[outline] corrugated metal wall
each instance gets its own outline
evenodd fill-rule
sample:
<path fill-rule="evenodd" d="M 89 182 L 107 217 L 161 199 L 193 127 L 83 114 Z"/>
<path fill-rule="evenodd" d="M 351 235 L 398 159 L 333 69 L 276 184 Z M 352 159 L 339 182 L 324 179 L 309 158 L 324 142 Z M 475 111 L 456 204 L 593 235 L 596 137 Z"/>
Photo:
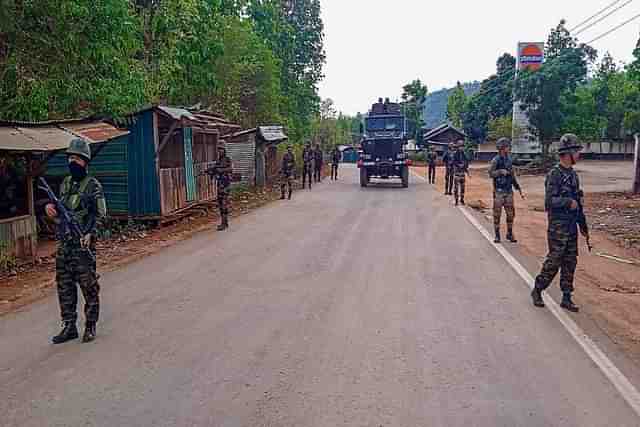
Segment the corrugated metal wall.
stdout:
<path fill-rule="evenodd" d="M 155 156 L 153 111 L 146 111 L 136 116 L 136 121 L 128 128 L 130 132 L 128 139 L 128 178 L 129 216 L 160 216 L 160 199 L 159 180 L 156 169 Z"/>
<path fill-rule="evenodd" d="M 100 148 L 98 155 L 93 158 L 89 167 L 89 173 L 97 178 L 103 186 L 107 203 L 108 211 L 110 215 L 122 214 L 126 215 L 129 207 L 128 186 L 128 175 L 127 154 L 128 136 L 123 136 L 107 143 L 101 144 L 103 147 L 92 145 L 92 152 L 96 152 Z M 64 151 L 58 153 L 49 159 L 45 175 L 51 177 L 61 177 L 68 175 L 68 166 L 67 157 Z"/>
<path fill-rule="evenodd" d="M 241 142 L 227 143 L 225 146 L 227 153 L 232 160 L 234 174 L 238 174 L 241 175 L 241 183 L 249 185 L 255 185 L 255 135 L 251 134 Z"/>

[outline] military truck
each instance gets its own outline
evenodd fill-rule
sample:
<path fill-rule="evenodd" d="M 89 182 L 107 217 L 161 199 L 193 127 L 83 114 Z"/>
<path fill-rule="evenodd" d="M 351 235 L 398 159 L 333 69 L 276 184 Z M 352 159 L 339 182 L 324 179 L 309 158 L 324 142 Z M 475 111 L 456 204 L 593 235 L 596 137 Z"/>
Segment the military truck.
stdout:
<path fill-rule="evenodd" d="M 361 123 L 361 151 L 358 163 L 360 174 L 360 185 L 365 188 L 372 178 L 388 179 L 393 178 L 400 178 L 403 188 L 408 188 L 410 159 L 404 149 L 407 143 L 406 118 L 402 113 L 400 104 L 389 102 L 388 97 L 383 103 L 381 97 L 377 103 L 373 104 L 371 109 L 364 119 L 364 123 Z"/>

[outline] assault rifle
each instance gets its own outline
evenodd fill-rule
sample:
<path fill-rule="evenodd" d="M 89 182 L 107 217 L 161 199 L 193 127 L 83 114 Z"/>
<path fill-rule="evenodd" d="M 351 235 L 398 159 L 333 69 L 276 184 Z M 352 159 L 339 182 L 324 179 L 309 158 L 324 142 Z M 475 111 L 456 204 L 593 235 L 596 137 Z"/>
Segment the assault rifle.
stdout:
<path fill-rule="evenodd" d="M 79 241 L 86 252 L 90 261 L 95 262 L 95 257 L 89 248 L 84 246 L 83 241 L 84 234 L 85 234 L 75 218 L 61 201 L 56 196 L 44 178 L 40 176 L 38 188 L 46 193 L 49 199 L 54 206 L 58 214 L 58 220 L 57 239 L 64 241 Z"/>

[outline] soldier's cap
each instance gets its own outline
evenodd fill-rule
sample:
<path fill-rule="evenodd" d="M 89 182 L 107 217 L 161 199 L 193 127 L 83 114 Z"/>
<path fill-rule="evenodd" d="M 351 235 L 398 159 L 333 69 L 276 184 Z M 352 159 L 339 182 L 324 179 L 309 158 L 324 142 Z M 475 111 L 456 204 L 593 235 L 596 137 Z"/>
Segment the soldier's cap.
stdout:
<path fill-rule="evenodd" d="M 75 155 L 79 156 L 87 161 L 91 160 L 91 151 L 88 142 L 85 140 L 80 138 L 76 138 L 71 141 L 67 150 L 66 151 L 66 155 Z"/>
<path fill-rule="evenodd" d="M 503 137 L 497 140 L 496 146 L 498 150 L 503 148 L 507 148 L 511 146 L 511 142 L 509 138 Z"/>
<path fill-rule="evenodd" d="M 583 148 L 583 146 L 579 144 L 578 137 L 574 134 L 569 133 L 562 136 L 560 140 L 558 151 L 559 154 L 574 153 L 581 151 Z"/>

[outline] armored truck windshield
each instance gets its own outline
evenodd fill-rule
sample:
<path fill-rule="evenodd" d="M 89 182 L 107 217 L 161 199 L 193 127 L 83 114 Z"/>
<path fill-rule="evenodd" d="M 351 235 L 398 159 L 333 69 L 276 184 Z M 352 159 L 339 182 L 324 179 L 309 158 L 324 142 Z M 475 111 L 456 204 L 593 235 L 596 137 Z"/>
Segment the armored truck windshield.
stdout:
<path fill-rule="evenodd" d="M 366 128 L 367 132 L 388 131 L 403 131 L 404 123 L 404 118 L 400 116 L 401 117 L 370 117 L 366 119 Z"/>

